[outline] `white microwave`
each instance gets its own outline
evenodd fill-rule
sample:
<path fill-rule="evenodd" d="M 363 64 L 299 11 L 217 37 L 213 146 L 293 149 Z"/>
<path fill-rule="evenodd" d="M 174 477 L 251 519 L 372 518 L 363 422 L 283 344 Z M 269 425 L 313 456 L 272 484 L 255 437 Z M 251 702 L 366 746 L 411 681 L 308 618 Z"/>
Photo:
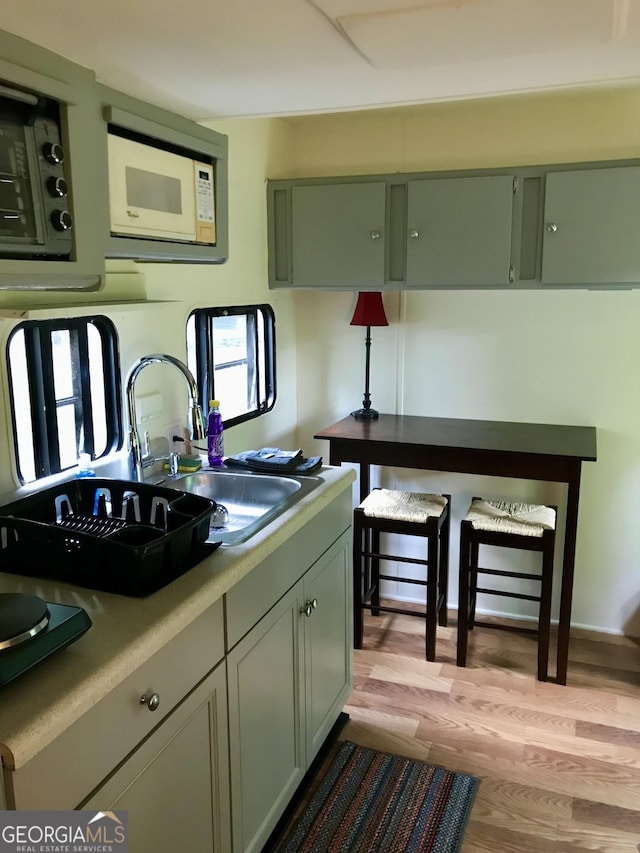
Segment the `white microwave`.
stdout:
<path fill-rule="evenodd" d="M 212 164 L 110 133 L 108 137 L 109 197 L 111 233 L 117 235 L 209 245 L 216 245 L 214 168 Z"/>

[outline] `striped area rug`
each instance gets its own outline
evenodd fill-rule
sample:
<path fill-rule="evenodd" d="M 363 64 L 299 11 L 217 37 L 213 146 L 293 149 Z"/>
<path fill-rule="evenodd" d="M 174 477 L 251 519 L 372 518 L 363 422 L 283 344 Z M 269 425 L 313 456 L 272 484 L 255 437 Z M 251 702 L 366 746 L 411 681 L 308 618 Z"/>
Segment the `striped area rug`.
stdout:
<path fill-rule="evenodd" d="M 278 853 L 429 853 L 454 853 L 459 850 L 478 785 L 478 779 L 418 761 L 386 754 L 345 741 L 323 778 L 318 789 L 293 827 L 288 830 L 285 838 L 277 847 Z"/>

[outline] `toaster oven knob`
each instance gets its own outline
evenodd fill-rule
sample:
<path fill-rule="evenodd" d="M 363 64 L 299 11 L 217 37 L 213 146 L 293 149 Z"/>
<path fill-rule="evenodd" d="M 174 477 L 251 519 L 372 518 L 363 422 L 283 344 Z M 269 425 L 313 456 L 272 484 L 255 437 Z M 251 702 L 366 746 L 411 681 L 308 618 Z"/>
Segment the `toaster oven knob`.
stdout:
<path fill-rule="evenodd" d="M 51 224 L 56 231 L 64 232 L 72 228 L 73 222 L 72 217 L 68 210 L 54 210 L 51 214 Z"/>
<path fill-rule="evenodd" d="M 47 188 L 49 195 L 55 198 L 63 198 L 67 196 L 69 187 L 67 182 L 63 177 L 50 176 L 47 181 Z"/>
<path fill-rule="evenodd" d="M 46 161 L 52 164 L 59 164 L 63 162 L 64 158 L 64 151 L 61 145 L 55 142 L 47 142 L 42 147 L 42 153 Z"/>

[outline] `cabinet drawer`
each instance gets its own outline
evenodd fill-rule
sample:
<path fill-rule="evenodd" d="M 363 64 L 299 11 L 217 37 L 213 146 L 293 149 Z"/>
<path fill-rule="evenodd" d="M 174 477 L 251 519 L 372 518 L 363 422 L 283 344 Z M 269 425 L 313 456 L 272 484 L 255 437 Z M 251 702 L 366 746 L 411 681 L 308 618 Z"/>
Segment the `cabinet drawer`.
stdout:
<path fill-rule="evenodd" d="M 8 775 L 8 805 L 20 809 L 53 809 L 74 808 L 146 737 L 162 722 L 183 697 L 211 671 L 224 656 L 223 615 L 222 601 L 218 601 L 164 647 L 113 689 L 110 693 L 37 756 L 17 771 Z M 159 706 L 152 712 L 139 700 L 153 692 L 159 696 Z"/>

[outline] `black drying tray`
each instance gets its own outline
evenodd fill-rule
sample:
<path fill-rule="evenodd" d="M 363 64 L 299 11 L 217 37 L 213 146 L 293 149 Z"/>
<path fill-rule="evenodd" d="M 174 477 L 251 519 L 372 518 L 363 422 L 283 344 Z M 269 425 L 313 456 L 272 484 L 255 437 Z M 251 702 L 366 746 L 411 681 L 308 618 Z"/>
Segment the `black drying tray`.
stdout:
<path fill-rule="evenodd" d="M 120 480 L 87 478 L 69 481 L 0 507 L 0 570 L 17 574 L 51 579 L 94 589 L 132 596 L 144 596 L 164 586 L 199 562 L 220 544 L 207 544 L 210 515 L 217 505 L 209 499 L 173 489 Z"/>

